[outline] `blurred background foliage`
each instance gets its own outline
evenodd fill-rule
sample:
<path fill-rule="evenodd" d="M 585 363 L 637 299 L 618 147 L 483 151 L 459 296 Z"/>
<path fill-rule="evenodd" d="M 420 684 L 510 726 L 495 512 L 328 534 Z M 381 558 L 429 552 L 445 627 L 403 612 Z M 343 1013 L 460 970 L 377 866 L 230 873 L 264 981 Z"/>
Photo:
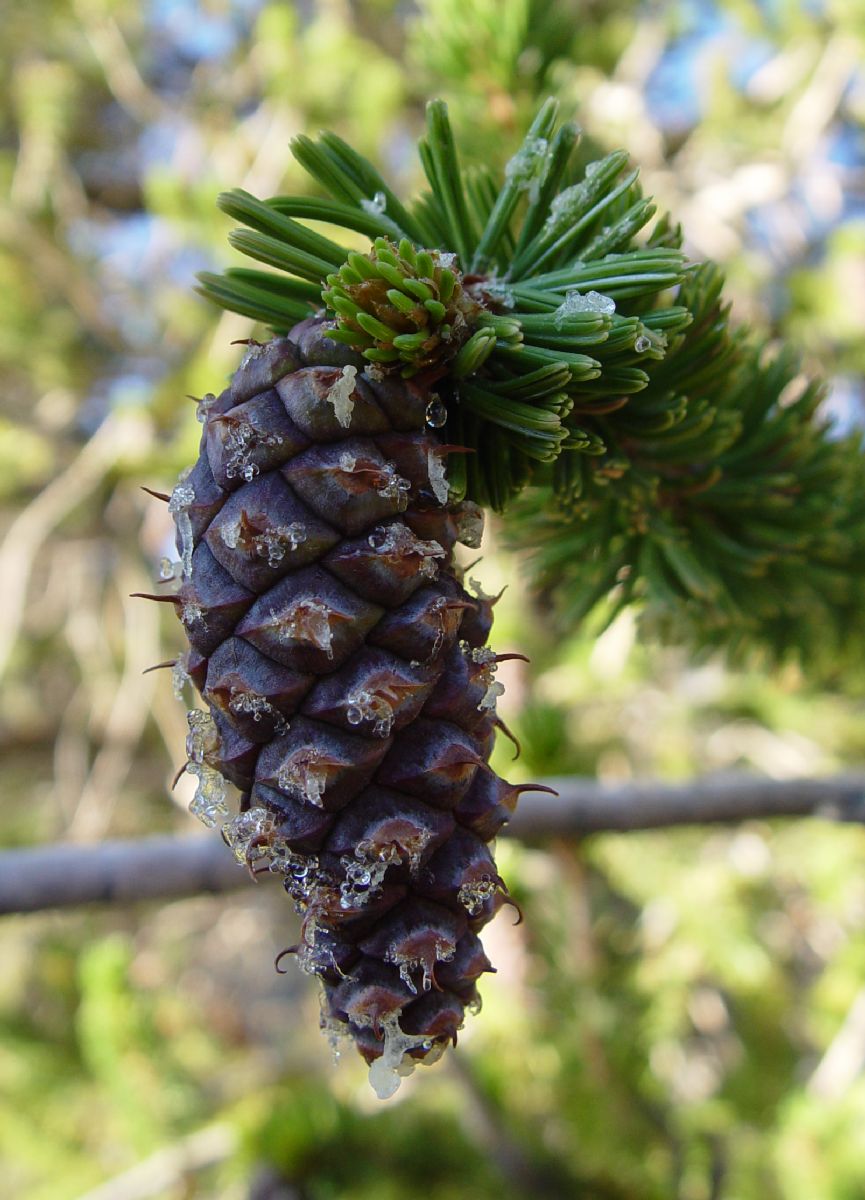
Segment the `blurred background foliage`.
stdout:
<path fill-rule="evenodd" d="M 217 386 L 237 360 L 247 321 L 213 311 L 191 293 L 194 271 L 225 266 L 228 221 L 216 212 L 214 194 L 233 184 L 261 194 L 305 187 L 286 150 L 291 135 L 328 125 L 375 159 L 402 190 L 419 182 L 413 145 L 429 95 L 444 95 L 469 154 L 502 164 L 540 96 L 554 92 L 598 148 L 626 147 L 642 167 L 645 188 L 684 223 L 691 255 L 724 263 L 737 317 L 797 345 L 809 370 L 830 378 L 829 408 L 841 429 L 863 421 L 865 273 L 865 9 L 853 0 L 357 0 L 144 0 L 33 0 L 2 5 L 0 117 L 0 353 L 4 382 L 0 434 L 0 719 L 6 844 L 191 830 L 185 779 L 168 799 L 186 725 L 164 673 L 140 674 L 179 646 L 178 629 L 128 593 L 148 589 L 171 540 L 165 514 L 137 486 L 169 487 L 198 440 L 191 396 Z M 582 845 L 502 846 L 503 868 L 526 914 L 518 930 L 502 917 L 488 934 L 499 973 L 484 985 L 485 1010 L 449 1063 L 414 1076 L 387 1107 L 374 1102 L 359 1061 L 334 1065 L 314 1030 L 317 1000 L 307 980 L 271 972 L 273 954 L 297 938 L 291 909 L 268 889 L 132 909 L 7 919 L 0 930 L 0 1156 L 7 1195 L 30 1199 L 391 1200 L 423 1190 L 438 1197 L 795 1200 L 852 1200 L 865 1194 L 861 1132 L 865 1108 L 865 835 L 860 828 L 792 823 L 592 838 Z M 509 583 L 495 632 L 496 647 L 530 653 L 533 666 L 508 664 L 504 714 L 524 743 L 518 765 L 500 748 L 498 766 L 515 778 L 580 772 L 614 780 L 748 768 L 782 778 L 861 765 L 865 745 L 860 663 L 841 663 L 833 691 L 816 690 L 798 668 L 768 676 L 641 643 L 628 612 L 598 639 L 588 628 L 556 636 L 491 530 L 478 574 L 488 592 Z"/>

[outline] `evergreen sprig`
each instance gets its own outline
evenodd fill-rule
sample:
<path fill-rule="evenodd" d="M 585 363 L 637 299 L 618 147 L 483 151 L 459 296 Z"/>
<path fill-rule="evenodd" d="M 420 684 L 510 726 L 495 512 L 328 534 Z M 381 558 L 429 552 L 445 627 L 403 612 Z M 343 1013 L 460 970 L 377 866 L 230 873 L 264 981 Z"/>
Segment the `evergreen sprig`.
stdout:
<path fill-rule="evenodd" d="M 406 237 L 397 245 L 379 236 L 369 256 L 350 252 L 343 267 L 326 277 L 327 289 L 321 297 L 337 315 L 337 325 L 330 337 L 360 350 L 371 363 L 399 369 L 404 378 L 449 363 L 456 374 L 467 357 L 472 370 L 480 361 L 472 346 L 486 331 L 471 332 L 481 313 L 481 307 L 465 293 L 459 274 L 450 268 L 451 255 L 443 256 L 437 251 L 416 250 Z"/>
<path fill-rule="evenodd" d="M 653 627 L 668 636 L 688 636 L 699 644 L 760 645 L 779 655 L 793 643 L 812 653 L 828 627 L 854 616 L 863 591 L 865 512 L 856 483 L 863 449 L 857 440 L 835 441 L 819 414 L 820 389 L 808 384 L 792 399 L 798 367 L 787 353 L 768 359 L 731 325 L 717 268 L 688 264 L 681 249 L 681 231 L 664 216 L 645 232 L 655 213 L 623 151 L 615 151 L 577 173 L 571 163 L 580 132 L 571 122 L 556 128 L 558 105 L 548 100 L 499 180 L 485 166 L 463 170 L 443 102 L 431 102 L 419 151 L 430 189 L 405 207 L 374 167 L 333 134 L 295 139 L 292 152 L 329 198 L 281 196 L 263 202 L 239 190 L 220 196 L 218 205 L 244 227 L 229 235 L 233 246 L 272 270 L 241 268 L 201 276 L 202 291 L 216 302 L 284 332 L 314 309 L 331 311 L 334 338 L 356 347 L 379 370 L 432 373 L 447 405 L 446 441 L 474 450 L 450 461 L 451 492 L 502 510 L 529 484 L 537 485 L 510 509 L 511 542 L 532 548 L 539 583 L 558 597 L 572 623 L 604 601 L 609 619 L 624 605 L 640 599 Z M 366 256 L 305 226 L 310 219 L 372 239 Z"/>
<path fill-rule="evenodd" d="M 522 497 L 510 511 L 509 532 L 512 543 L 531 550 L 538 586 L 557 598 L 567 625 L 581 621 L 597 606 L 607 625 L 626 605 L 641 603 L 644 632 L 699 648 L 720 647 L 736 661 L 760 650 L 775 662 L 793 653 L 815 671 L 837 667 L 839 652 L 862 643 L 865 593 L 865 501 L 860 484 L 864 451 L 861 436 L 837 438 L 821 413 L 822 387 L 802 377 L 795 356 L 788 351 L 756 346 L 729 324 L 718 271 L 708 265 L 695 274 L 679 295 L 695 319 L 675 340 L 642 396 L 643 417 L 656 411 L 659 422 L 653 431 L 622 409 L 604 452 L 594 460 L 562 455 L 547 486 Z"/>
<path fill-rule="evenodd" d="M 220 207 L 244 226 L 230 235 L 231 245 L 272 270 L 235 269 L 201 276 L 202 291 L 219 304 L 256 318 L 281 334 L 314 308 L 326 306 L 334 313 L 334 336 L 357 347 L 373 364 L 410 374 L 446 361 L 454 386 L 447 398 L 449 438 L 477 451 L 452 462 L 452 489 L 499 509 L 531 479 L 538 468 L 564 453 L 597 455 L 606 445 L 595 416 L 645 389 L 652 371 L 663 359 L 668 336 L 689 318 L 686 310 L 663 296 L 685 280 L 688 268 L 675 237 L 660 245 L 635 245 L 634 237 L 654 214 L 621 150 L 590 166 L 579 180 L 569 164 L 580 133 L 570 122 L 556 129 L 558 104 L 546 101 L 499 181 L 483 168 L 464 172 L 443 102 L 428 105 L 427 132 L 418 149 L 431 189 L 406 208 L 370 164 L 333 134 L 294 140 L 293 154 L 331 198 L 277 197 L 263 202 L 237 189 L 218 198 Z M 372 252 L 364 257 L 301 224 L 297 217 L 320 221 L 372 238 Z M 452 336 L 454 308 L 440 314 L 439 278 L 443 266 L 463 298 L 459 334 Z"/>

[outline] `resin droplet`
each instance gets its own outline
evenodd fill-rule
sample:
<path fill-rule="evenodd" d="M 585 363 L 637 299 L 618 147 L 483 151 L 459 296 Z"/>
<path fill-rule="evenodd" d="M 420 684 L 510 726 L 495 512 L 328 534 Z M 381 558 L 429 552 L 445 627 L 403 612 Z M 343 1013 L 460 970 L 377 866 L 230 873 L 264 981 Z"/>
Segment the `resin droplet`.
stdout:
<path fill-rule="evenodd" d="M 187 472 L 183 472 L 171 494 L 168 510 L 174 517 L 180 543 L 182 574 L 184 578 L 189 578 L 192 568 L 192 556 L 194 548 L 193 532 L 188 509 L 196 499 L 194 488 L 186 480 Z M 188 619 L 195 620 L 195 616 Z"/>
<path fill-rule="evenodd" d="M 201 607 L 193 602 L 188 602 L 183 605 L 181 612 L 181 621 L 187 625 L 194 624 L 198 622 L 205 624 L 203 611 Z"/>
<path fill-rule="evenodd" d="M 314 854 L 308 856 L 289 850 L 284 841 L 277 838 L 271 841 L 270 851 L 271 861 L 269 869 L 282 874 L 286 893 L 295 901 L 298 912 L 304 912 L 316 885 L 319 860 Z M 306 969 L 302 955 L 298 955 L 301 969 Z"/>
<path fill-rule="evenodd" d="M 468 652 L 473 662 L 484 665 L 494 664 L 496 656 L 494 651 L 488 646 L 482 646 L 471 649 L 468 647 L 468 643 L 462 642 L 461 645 L 465 652 Z"/>
<path fill-rule="evenodd" d="M 646 336 L 639 336 L 634 343 L 634 350 L 638 353 L 643 353 L 649 350 L 652 344 L 650 338 Z"/>
<path fill-rule="evenodd" d="M 488 684 L 485 694 L 481 701 L 477 706 L 479 711 L 490 710 L 495 710 L 498 697 L 504 694 L 505 689 L 503 684 L 492 679 Z"/>
<path fill-rule="evenodd" d="M 263 352 L 266 348 L 266 344 L 254 341 L 251 341 L 241 360 L 238 370 L 241 371 L 254 361 L 261 356 Z"/>
<path fill-rule="evenodd" d="M 506 164 L 505 175 L 508 180 L 514 182 L 520 189 L 528 191 L 530 201 L 534 201 L 537 197 L 541 176 L 548 157 L 549 145 L 548 140 L 542 137 L 527 138 L 518 151 Z"/>
<path fill-rule="evenodd" d="M 350 693 L 347 698 L 346 717 L 349 723 L 356 726 L 367 720 L 374 722 L 372 731 L 375 736 L 384 738 L 390 735 L 394 719 L 394 711 L 387 699 L 371 690 L 359 689 Z"/>
<path fill-rule="evenodd" d="M 331 611 L 326 604 L 313 600 L 303 600 L 281 614 L 271 611 L 271 619 L 280 640 L 306 642 L 325 652 L 328 658 L 333 658 L 331 619 Z"/>
<path fill-rule="evenodd" d="M 492 601 L 496 599 L 495 595 L 487 594 L 478 580 L 469 576 L 468 583 L 475 597 L 480 601 Z"/>
<path fill-rule="evenodd" d="M 577 289 L 567 291 L 565 299 L 555 311 L 554 316 L 554 325 L 560 329 L 566 320 L 570 317 L 583 312 L 611 315 L 615 312 L 615 300 L 592 289 L 583 296 Z"/>
<path fill-rule="evenodd" d="M 356 385 L 357 367 L 346 365 L 342 370 L 342 375 L 330 388 L 326 398 L 333 405 L 335 418 L 344 429 L 349 427 L 354 406 L 352 395 Z"/>
<path fill-rule="evenodd" d="M 235 519 L 221 526 L 219 532 L 222 540 L 229 549 L 237 549 L 240 545 L 246 552 L 251 552 L 262 558 L 266 558 L 269 566 L 276 567 L 284 559 L 287 548 L 293 551 L 307 540 L 307 533 L 303 525 L 295 521 L 286 526 L 278 526 L 255 533 L 255 526 L 243 510 Z"/>
<path fill-rule="evenodd" d="M 383 863 L 387 865 L 402 863 L 407 860 L 411 874 L 416 873 L 433 835 L 430 830 L 419 830 L 415 835 L 401 834 L 399 847 L 394 843 L 382 846 L 368 840 L 361 840 L 356 847 L 355 856 L 363 862 Z"/>
<path fill-rule="evenodd" d="M 191 684 L 191 679 L 187 670 L 187 661 L 186 656 L 180 655 L 173 665 L 171 674 L 172 678 L 172 685 L 175 698 L 182 701 L 184 698 L 184 690 L 187 685 Z"/>
<path fill-rule="evenodd" d="M 438 395 L 434 395 L 427 406 L 425 414 L 425 420 L 427 425 L 432 428 L 441 428 L 447 423 L 447 409 L 444 403 Z"/>
<path fill-rule="evenodd" d="M 215 753 L 219 747 L 219 737 L 215 723 L 209 713 L 196 709 L 187 711 L 188 732 L 186 742 L 187 755 L 190 762 L 199 764 L 203 763 L 207 755 Z"/>
<path fill-rule="evenodd" d="M 242 531 L 242 521 L 240 515 L 233 520 L 222 525 L 219 531 L 220 536 L 225 545 L 231 549 L 236 549 L 240 542 Z"/>
<path fill-rule="evenodd" d="M 503 685 L 494 679 L 497 666 L 495 654 L 487 645 L 470 650 L 469 655 L 472 661 L 482 667 L 478 680 L 486 687 L 485 693 L 477 707 L 479 711 L 495 711 L 497 698 L 504 693 L 505 689 Z"/>
<path fill-rule="evenodd" d="M 319 808 L 323 807 L 322 797 L 327 785 L 328 767 L 321 754 L 314 749 L 307 749 L 298 752 L 280 767 L 277 776 L 278 786 L 283 790 L 298 797 Z"/>
<path fill-rule="evenodd" d="M 185 481 L 188 471 L 184 471 L 181 475 L 179 480 L 172 492 L 169 503 L 169 512 L 175 513 L 190 506 L 195 500 L 195 492 L 193 486 Z"/>
<path fill-rule="evenodd" d="M 263 716 L 274 717 L 277 734 L 288 732 L 289 725 L 284 716 L 264 697 L 253 692 L 232 690 L 229 702 L 229 709 L 237 715 L 250 715 L 255 723 L 260 722 Z"/>
<path fill-rule="evenodd" d="M 372 199 L 364 197 L 360 199 L 361 208 L 370 215 L 380 215 L 385 213 L 387 200 L 384 191 L 377 191 Z"/>
<path fill-rule="evenodd" d="M 447 505 L 449 494 L 449 488 L 446 477 L 446 467 L 444 457 L 434 449 L 429 449 L 427 459 L 427 466 L 430 485 L 437 500 L 443 506 Z"/>
<path fill-rule="evenodd" d="M 554 197 L 550 205 L 549 213 L 544 226 L 544 232 L 549 232 L 557 228 L 565 226 L 573 222 L 577 217 L 586 200 L 587 190 L 584 183 L 578 183 L 563 190 Z"/>
<path fill-rule="evenodd" d="M 371 899 L 378 895 L 389 865 L 389 861 L 367 861 L 359 857 L 342 856 L 340 862 L 345 872 L 345 877 L 340 886 L 340 906 L 344 909 L 351 909 L 361 907 Z"/>
<path fill-rule="evenodd" d="M 230 479 L 241 475 L 246 482 L 250 482 L 260 473 L 257 463 L 247 461 L 251 453 L 257 446 L 274 446 L 282 444 L 283 438 L 278 434 L 265 434 L 255 429 L 249 422 L 230 415 L 224 419 L 228 422 L 228 431 L 225 441 L 226 460 L 225 465 L 225 476 Z"/>
<path fill-rule="evenodd" d="M 319 1027 L 324 1034 L 330 1047 L 334 1062 L 338 1062 L 341 1056 L 343 1046 L 349 1038 L 348 1027 L 335 1019 L 327 1012 L 326 1003 L 326 994 L 323 987 L 320 996 L 320 1012 Z"/>
<path fill-rule="evenodd" d="M 319 881 L 319 858 L 315 855 L 306 855 L 289 849 L 284 840 L 277 835 L 272 838 L 269 851 L 271 859 L 269 866 L 271 872 L 280 873 L 283 877 L 283 885 L 286 892 L 295 902 L 295 910 L 299 913 L 304 913 Z"/>
<path fill-rule="evenodd" d="M 409 493 L 411 486 L 409 481 L 398 475 L 393 464 L 388 463 L 378 474 L 375 482 L 376 492 L 380 497 L 397 501 L 398 511 L 403 511 L 407 506 Z"/>
<path fill-rule="evenodd" d="M 321 940 L 317 939 L 318 927 L 315 921 L 308 918 L 303 924 L 302 941 L 297 952 L 297 961 L 300 968 L 306 974 L 319 976 L 325 971 L 334 971 L 343 978 L 348 978 L 341 969 L 334 953 L 326 938 Z"/>
<path fill-rule="evenodd" d="M 381 1026 L 384 1036 L 384 1046 L 382 1055 L 369 1066 L 369 1082 L 379 1099 L 388 1099 L 397 1091 L 403 1078 L 411 1074 L 415 1066 L 415 1059 L 405 1057 L 407 1051 L 421 1047 L 427 1050 L 430 1039 L 425 1035 L 413 1035 L 404 1033 L 400 1027 L 398 1014 L 392 1014 L 381 1019 Z"/>
<path fill-rule="evenodd" d="M 294 523 L 292 527 L 293 532 L 281 527 L 261 533 L 254 539 L 257 554 L 267 560 L 268 566 L 275 567 L 284 559 L 286 551 L 286 543 L 290 543 L 292 549 L 296 549 L 297 545 L 305 539 L 306 535 L 300 526 Z"/>
<path fill-rule="evenodd" d="M 281 529 L 269 529 L 267 533 L 260 534 L 256 540 L 256 548 L 261 557 L 268 559 L 268 566 L 279 566 L 286 554 L 286 547 L 283 540 Z"/>
<path fill-rule="evenodd" d="M 293 522 L 284 527 L 279 527 L 279 533 L 289 545 L 291 550 L 295 550 L 301 545 L 307 541 L 308 534 L 304 526 L 298 522 Z"/>
<path fill-rule="evenodd" d="M 435 963 L 452 961 L 455 953 L 455 945 L 446 941 L 436 940 L 431 952 L 422 957 L 399 953 L 390 949 L 385 953 L 385 960 L 397 966 L 402 980 L 413 994 L 417 994 L 417 988 L 414 978 L 414 973 L 420 971 L 422 992 L 429 992 L 432 986 Z"/>
<path fill-rule="evenodd" d="M 261 807 L 254 807 L 236 816 L 222 825 L 222 834 L 239 864 L 247 865 L 256 858 L 268 854 L 267 841 L 274 829 L 273 818 L 267 810 Z M 261 845 L 254 845 L 257 839 L 261 841 Z"/>
<path fill-rule="evenodd" d="M 497 881 L 488 875 L 483 875 L 481 879 L 464 884 L 458 891 L 458 900 L 466 909 L 470 916 L 475 916 L 480 912 L 485 902 L 493 896 L 499 886 Z"/>
<path fill-rule="evenodd" d="M 496 303 L 502 307 L 512 309 L 516 307 L 516 299 L 511 288 L 498 279 L 497 275 L 493 274 L 483 283 L 482 288 Z"/>
<path fill-rule="evenodd" d="M 190 761 L 186 769 L 188 774 L 195 776 L 198 780 L 197 790 L 189 807 L 190 813 L 200 819 L 207 828 L 214 828 L 219 820 L 228 816 L 229 812 L 226 802 L 226 786 L 224 778 L 219 772 L 203 763 Z"/>
<path fill-rule="evenodd" d="M 369 536 L 368 544 L 383 555 L 391 556 L 395 559 L 417 557 L 421 560 L 417 572 L 425 578 L 435 578 L 438 573 L 438 565 L 435 560 L 446 557 L 446 553 L 439 543 L 433 540 L 425 541 L 418 538 L 404 525 L 396 524 L 383 529 L 378 529 Z"/>
<path fill-rule="evenodd" d="M 216 396 L 212 393 L 208 393 L 197 402 L 196 409 L 196 416 L 198 421 L 203 424 L 208 420 L 210 412 L 216 400 Z"/>

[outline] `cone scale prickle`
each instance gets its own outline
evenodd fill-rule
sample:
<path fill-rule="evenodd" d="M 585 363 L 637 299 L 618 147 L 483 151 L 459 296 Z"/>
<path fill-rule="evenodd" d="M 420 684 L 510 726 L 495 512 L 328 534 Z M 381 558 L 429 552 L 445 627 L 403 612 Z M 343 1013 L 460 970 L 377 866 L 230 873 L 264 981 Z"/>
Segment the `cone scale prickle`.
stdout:
<path fill-rule="evenodd" d="M 621 155 L 611 155 L 571 184 L 568 163 L 578 132 L 568 123 L 555 130 L 556 105 L 546 103 L 496 191 L 489 175 L 462 177 L 443 104 L 432 104 L 421 157 L 433 191 L 408 210 L 370 165 L 332 134 L 296 141 L 294 154 L 333 198 L 277 197 L 264 203 L 238 191 L 220 198 L 220 207 L 247 226 L 230 237 L 236 247 L 273 270 L 240 268 L 202 277 L 203 292 L 218 303 L 270 325 L 273 340 L 251 345 L 225 392 L 199 402 L 203 432 L 199 460 L 174 488 L 169 506 L 177 527 L 179 588 L 172 598 L 191 647 L 175 671 L 180 688 L 191 679 L 207 707 L 190 711 L 187 770 L 199 780 L 192 811 L 222 832 L 241 864 L 279 873 L 303 918 L 296 961 L 321 980 L 323 1029 L 354 1040 L 379 1095 L 390 1095 L 417 1061 L 434 1061 L 478 1003 L 477 981 L 491 966 L 477 934 L 508 898 L 489 846 L 526 788 L 504 782 L 488 765 L 497 727 L 497 655 L 487 647 L 494 600 L 465 590 L 454 547 L 480 545 L 484 506 L 500 508 L 560 456 L 601 454 L 606 414 L 622 406 L 690 315 L 657 299 L 683 277 L 683 256 L 669 245 L 631 249 L 632 234 L 652 215 Z M 293 218 L 318 218 L 372 239 L 370 253 L 348 251 Z M 239 791 L 239 813 L 230 815 L 226 780 Z"/>

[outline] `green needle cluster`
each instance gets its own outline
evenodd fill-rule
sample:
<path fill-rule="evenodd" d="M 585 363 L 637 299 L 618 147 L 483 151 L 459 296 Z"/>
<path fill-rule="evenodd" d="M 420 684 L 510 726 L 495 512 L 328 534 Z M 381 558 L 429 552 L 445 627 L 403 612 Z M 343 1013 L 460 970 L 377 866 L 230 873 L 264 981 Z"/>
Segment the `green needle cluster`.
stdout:
<path fill-rule="evenodd" d="M 330 336 L 356 348 L 371 362 L 397 368 L 405 378 L 424 369 L 443 369 L 470 336 L 481 307 L 464 292 L 460 273 L 446 264 L 454 258 L 436 251 L 416 250 L 408 238 L 402 238 L 398 245 L 382 237 L 378 237 L 369 256 L 350 252 L 343 267 L 326 277 L 327 288 L 321 298 L 336 315 L 338 324 Z"/>
<path fill-rule="evenodd" d="M 557 104 L 548 100 L 499 179 L 485 166 L 462 167 L 443 102 L 428 105 L 426 134 L 417 147 L 430 187 L 408 206 L 398 199 L 375 168 L 332 133 L 296 140 L 292 150 L 327 198 L 276 197 L 262 202 L 237 190 L 220 198 L 220 206 L 242 224 L 230 241 L 268 270 L 241 268 L 202 277 L 202 291 L 218 303 L 284 332 L 312 311 L 330 310 L 335 338 L 357 347 L 379 372 L 431 373 L 447 408 L 446 440 L 474 451 L 449 460 L 450 493 L 508 512 L 513 544 L 532 548 L 538 580 L 575 621 L 602 604 L 609 615 L 638 600 L 654 630 L 701 645 L 762 646 L 778 656 L 794 645 L 809 654 L 842 619 L 851 637 L 863 625 L 865 516 L 857 482 L 862 449 L 858 438 L 835 440 L 820 417 L 820 390 L 802 385 L 789 355 L 770 361 L 730 321 L 717 268 L 687 263 L 679 233 L 645 196 L 623 150 L 578 169 L 573 163 L 580 132 L 571 122 L 557 126 Z M 370 254 L 355 253 L 302 224 L 308 218 L 370 237 Z"/>
<path fill-rule="evenodd" d="M 322 305 L 334 314 L 333 338 L 354 346 L 380 371 L 447 373 L 448 439 L 477 451 L 451 464 L 453 492 L 500 509 L 547 465 L 564 454 L 598 456 L 607 444 L 596 417 L 615 410 L 646 388 L 653 369 L 663 360 L 669 339 L 691 319 L 687 308 L 672 304 L 670 290 L 683 283 L 688 269 L 675 237 L 662 225 L 660 239 L 635 246 L 633 238 L 654 214 L 621 150 L 593 163 L 576 179 L 571 162 L 580 131 L 570 122 L 556 128 L 557 104 L 545 103 L 499 182 L 484 168 L 462 170 L 444 103 L 432 102 L 419 152 L 431 189 L 406 208 L 375 169 L 333 134 L 297 139 L 292 147 L 299 162 L 330 195 L 327 199 L 277 197 L 263 202 L 237 190 L 220 197 L 220 206 L 244 225 L 229 236 L 233 246 L 272 270 L 235 269 L 201 278 L 202 290 L 218 303 L 262 320 L 280 333 Z M 303 225 L 297 218 L 315 219 L 371 237 L 370 254 L 354 253 Z M 651 426 L 656 413 L 637 418 Z"/>
<path fill-rule="evenodd" d="M 608 444 L 605 454 L 593 459 L 563 454 L 555 464 L 547 487 L 526 494 L 510 509 L 508 529 L 512 544 L 531 549 L 535 581 L 558 600 L 566 625 L 582 622 L 595 608 L 606 625 L 626 606 L 639 606 L 645 633 L 700 649 L 719 648 L 737 662 L 759 653 L 772 662 L 795 656 L 815 674 L 834 672 L 865 640 L 865 498 L 861 486 L 863 448 L 861 434 L 837 437 L 822 413 L 822 388 L 802 376 L 793 353 L 759 347 L 729 324 L 718 270 L 706 265 L 693 274 L 678 297 L 694 316 L 691 325 L 670 346 L 636 410 L 628 406 L 599 420 Z"/>

